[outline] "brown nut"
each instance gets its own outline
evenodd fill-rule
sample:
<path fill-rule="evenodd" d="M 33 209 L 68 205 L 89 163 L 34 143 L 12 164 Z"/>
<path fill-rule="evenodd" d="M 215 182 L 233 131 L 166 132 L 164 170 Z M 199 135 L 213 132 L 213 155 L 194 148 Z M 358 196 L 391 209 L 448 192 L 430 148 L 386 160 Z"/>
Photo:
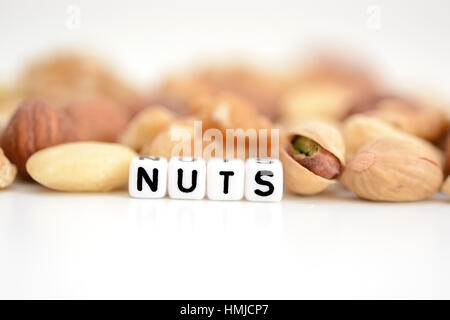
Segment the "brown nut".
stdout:
<path fill-rule="evenodd" d="M 26 162 L 31 155 L 37 151 L 47 147 L 62 143 L 76 140 L 77 138 L 72 122 L 60 111 L 52 107 L 48 104 L 40 100 L 26 100 L 18 109 L 12 117 L 2 136 L 1 145 L 7 157 L 16 165 L 19 172 L 27 177 L 25 166 Z"/>
<path fill-rule="evenodd" d="M 222 66 L 211 66 L 201 70 L 192 76 L 209 88 L 210 92 L 215 94 L 227 92 L 241 99 L 248 104 L 252 105 L 256 109 L 258 113 L 273 121 L 279 120 L 280 112 L 279 104 L 284 85 L 280 76 L 275 73 L 239 65 L 224 65 Z"/>
<path fill-rule="evenodd" d="M 284 179 L 289 190 L 298 194 L 309 195 L 318 193 L 322 191 L 330 185 L 336 182 L 335 178 L 340 174 L 345 164 L 345 149 L 343 140 L 338 130 L 326 123 L 314 121 L 307 122 L 288 130 L 280 151 L 280 158 L 283 163 L 284 169 Z"/>
<path fill-rule="evenodd" d="M 375 117 L 385 121 L 395 127 L 401 130 L 430 141 L 436 141 L 441 137 L 447 128 L 448 122 L 444 111 L 437 107 L 431 102 L 418 98 L 401 97 L 392 95 L 376 95 L 357 101 L 349 110 L 346 117 L 350 116 L 354 114 L 361 113 Z"/>
<path fill-rule="evenodd" d="M 50 103 L 55 107 L 59 107 L 80 99 L 86 99 L 99 96 L 106 97 L 120 104 L 126 103 L 138 94 L 135 89 L 121 79 L 106 65 L 96 57 L 84 54 L 70 52 L 66 53 L 62 52 L 51 56 L 44 57 L 35 61 L 27 68 L 22 76 L 20 83 L 23 92 L 27 98 L 33 98 L 38 97 Z"/>
<path fill-rule="evenodd" d="M 126 129 L 119 138 L 119 142 L 128 146 L 136 150 L 140 150 L 144 144 L 149 142 L 160 132 L 167 128 L 174 119 L 174 114 L 165 108 L 158 106 L 153 107 L 148 107 L 136 115 L 128 125 Z"/>
<path fill-rule="evenodd" d="M 126 110 L 119 107 L 116 103 L 109 99 L 97 97 L 77 100 L 61 110 L 67 118 L 72 122 L 78 141 L 91 141 L 116 142 L 117 138 L 125 129 L 129 121 L 129 116 Z"/>
<path fill-rule="evenodd" d="M 398 139 L 402 139 L 407 143 L 417 146 L 419 148 L 427 151 L 427 153 L 432 154 L 435 161 L 443 165 L 444 159 L 443 154 L 440 150 L 430 143 L 417 137 L 397 129 L 385 122 L 379 119 L 365 115 L 361 115 L 357 114 L 350 117 L 343 124 L 341 130 L 345 143 L 347 155 L 347 160 L 351 160 L 360 148 L 366 144 L 376 139 L 384 137 L 389 137 Z"/>
<path fill-rule="evenodd" d="M 205 128 L 209 128 L 210 127 L 219 129 L 223 131 L 233 128 L 247 129 L 252 128 L 258 128 L 262 122 L 261 117 L 253 106 L 249 104 L 244 100 L 234 94 L 226 93 L 219 94 L 211 94 L 199 96 L 196 100 L 194 100 L 191 108 L 196 118 L 201 119 Z"/>
<path fill-rule="evenodd" d="M 390 138 L 384 137 L 373 141 L 362 147 L 355 156 L 347 165 L 341 177 L 342 183 L 350 190 L 361 198 L 376 201 L 389 201 L 393 202 L 414 201 L 426 199 L 439 190 L 443 178 L 442 167 L 435 159 L 434 154 L 425 149 L 419 147 L 415 144 L 408 143 L 403 139 Z"/>
<path fill-rule="evenodd" d="M 0 189 L 6 188 L 8 186 L 13 182 L 16 176 L 17 172 L 16 166 L 12 164 L 11 163 L 4 154 L 2 149 L 0 147 Z"/>

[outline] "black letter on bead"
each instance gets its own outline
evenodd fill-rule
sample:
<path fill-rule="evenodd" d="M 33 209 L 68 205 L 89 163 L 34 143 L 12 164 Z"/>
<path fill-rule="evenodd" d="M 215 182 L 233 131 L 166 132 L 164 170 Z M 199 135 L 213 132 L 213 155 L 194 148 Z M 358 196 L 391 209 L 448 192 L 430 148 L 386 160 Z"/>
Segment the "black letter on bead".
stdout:
<path fill-rule="evenodd" d="M 229 182 L 229 177 L 234 175 L 234 172 L 232 171 L 220 171 L 219 174 L 224 176 L 224 188 L 223 190 L 224 194 L 228 194 Z"/>
<path fill-rule="evenodd" d="M 143 167 L 139 167 L 137 173 L 137 187 L 138 191 L 142 191 L 143 187 L 142 182 L 143 178 L 147 184 L 154 193 L 157 190 L 158 182 L 158 169 L 154 168 L 153 171 L 153 179 L 152 181 L 147 173 L 147 172 Z"/>
<path fill-rule="evenodd" d="M 255 178 L 256 183 L 267 186 L 270 189 L 267 191 L 262 191 L 258 189 L 255 190 L 255 193 L 260 196 L 270 196 L 274 191 L 274 187 L 272 183 L 268 181 L 262 180 L 261 176 L 266 176 L 273 177 L 273 172 L 268 170 L 257 171 Z"/>
<path fill-rule="evenodd" d="M 183 176 L 183 169 L 178 169 L 177 174 L 178 172 L 178 176 L 177 183 L 178 187 L 181 192 L 189 193 L 195 190 L 197 182 L 197 174 L 198 174 L 197 170 L 193 170 L 192 173 L 192 183 L 191 187 L 187 188 L 184 188 L 182 184 Z"/>

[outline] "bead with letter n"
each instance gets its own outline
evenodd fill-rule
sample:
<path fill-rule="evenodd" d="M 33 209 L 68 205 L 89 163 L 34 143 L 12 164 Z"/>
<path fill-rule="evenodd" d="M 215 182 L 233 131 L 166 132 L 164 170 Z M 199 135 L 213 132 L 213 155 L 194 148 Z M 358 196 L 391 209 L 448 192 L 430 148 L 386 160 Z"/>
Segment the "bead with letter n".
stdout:
<path fill-rule="evenodd" d="M 140 156 L 133 159 L 130 165 L 129 176 L 129 193 L 131 197 L 138 198 L 161 198 L 165 196 L 167 188 L 167 170 L 168 166 L 166 158 Z"/>

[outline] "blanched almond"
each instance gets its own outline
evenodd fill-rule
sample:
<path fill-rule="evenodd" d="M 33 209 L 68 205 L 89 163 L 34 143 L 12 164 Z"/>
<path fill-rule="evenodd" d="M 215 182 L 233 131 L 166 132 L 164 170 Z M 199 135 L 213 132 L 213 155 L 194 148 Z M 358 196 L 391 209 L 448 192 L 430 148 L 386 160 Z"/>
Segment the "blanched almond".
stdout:
<path fill-rule="evenodd" d="M 123 187 L 127 184 L 129 165 L 132 158 L 136 156 L 135 152 L 129 148 L 122 145 L 112 143 L 92 142 L 74 142 L 60 145 L 44 149 L 32 155 L 27 162 L 26 167 L 29 174 L 32 178 L 41 184 L 51 189 L 62 191 L 83 192 L 109 191 Z"/>

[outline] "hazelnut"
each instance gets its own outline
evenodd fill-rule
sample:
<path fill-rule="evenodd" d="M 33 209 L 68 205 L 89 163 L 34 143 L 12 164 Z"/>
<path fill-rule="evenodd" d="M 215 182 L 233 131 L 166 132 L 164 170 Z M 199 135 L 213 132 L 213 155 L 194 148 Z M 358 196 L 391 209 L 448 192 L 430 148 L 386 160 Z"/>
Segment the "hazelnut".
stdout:
<path fill-rule="evenodd" d="M 27 175 L 25 167 L 26 162 L 31 155 L 37 151 L 54 145 L 70 141 L 75 141 L 77 136 L 72 123 L 61 111 L 52 107 L 44 101 L 31 99 L 22 103 L 12 117 L 2 136 L 1 145 L 7 157 L 16 165 L 19 172 L 24 175 Z"/>

